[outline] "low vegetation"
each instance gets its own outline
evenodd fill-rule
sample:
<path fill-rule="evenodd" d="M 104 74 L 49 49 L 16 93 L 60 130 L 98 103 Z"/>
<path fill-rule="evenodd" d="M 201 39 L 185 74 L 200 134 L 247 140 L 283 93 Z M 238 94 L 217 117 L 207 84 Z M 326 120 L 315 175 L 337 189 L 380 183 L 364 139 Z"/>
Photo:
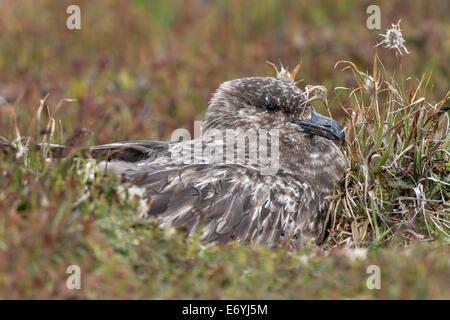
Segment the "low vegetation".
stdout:
<path fill-rule="evenodd" d="M 7 9 L 1 3 L 0 38 L 0 135 L 11 141 L 13 148 L 0 139 L 0 298 L 13 299 L 23 298 L 230 299 L 384 298 L 449 299 L 450 257 L 450 167 L 448 62 L 431 50 L 441 50 L 448 58 L 448 48 L 439 48 L 441 32 L 450 26 L 438 7 L 429 11 L 435 22 L 426 32 L 428 48 L 421 48 L 414 40 L 415 34 L 405 43 L 411 53 L 402 55 L 381 45 L 374 48 L 380 38 L 369 40 L 361 21 L 351 17 L 344 28 L 339 24 L 355 6 L 351 2 L 341 1 L 327 20 L 322 16 L 327 5 L 321 2 L 308 7 L 285 3 L 280 7 L 266 0 L 248 10 L 249 24 L 239 24 L 240 5 L 236 2 L 201 5 L 197 2 L 131 1 L 120 4 L 104 1 L 80 3 L 86 12 L 82 30 L 78 36 L 56 26 L 61 18 L 57 14 L 65 2 L 42 1 L 39 6 L 31 2 L 11 2 Z M 139 199 L 123 191 L 120 180 L 112 174 L 101 175 L 79 151 L 86 145 L 131 139 L 165 139 L 174 128 L 192 122 L 205 108 L 210 95 L 221 80 L 254 74 L 273 75 L 263 60 L 297 62 L 301 34 L 317 35 L 303 58 L 299 73 L 303 78 L 327 85 L 329 93 L 329 112 L 345 125 L 347 143 L 342 149 L 348 161 L 348 171 L 332 200 L 327 220 L 328 230 L 321 248 L 306 246 L 295 252 L 282 248 L 247 247 L 236 243 L 221 245 L 202 244 L 197 236 L 187 238 L 173 228 L 162 230 L 153 221 L 137 219 Z M 55 143 L 73 146 L 75 150 L 64 159 L 56 159 L 49 150 L 31 148 L 38 143 Z M 70 291 L 66 285 L 68 265 L 79 265 L 82 273 L 82 289 Z M 381 272 L 381 289 L 369 290 L 367 267 L 377 265 Z M 317 61 L 311 51 L 317 52 L 331 43 L 342 49 L 325 54 Z M 412 30 L 411 23 L 417 20 L 413 10 L 403 17 L 402 28 Z M 223 30 L 214 15 L 233 20 L 233 31 Z M 95 33 L 88 29 L 99 12 L 107 13 Z M 295 35 L 292 30 L 309 25 L 316 28 Z M 295 20 L 294 12 L 306 12 L 305 22 Z M 71 38 L 77 45 L 72 51 L 62 43 Z M 274 49 L 278 39 L 285 39 L 283 48 L 279 53 Z M 47 16 L 55 18 L 35 22 L 31 16 Z M 352 38 L 347 30 L 352 28 L 359 31 Z M 203 27 L 193 20 L 202 15 Z M 185 30 L 191 30 L 197 37 L 186 36 Z M 329 30 L 337 27 L 332 36 L 321 30 Z M 229 51 L 222 50 L 223 43 L 229 44 Z M 397 6 L 395 1 L 385 6 Z"/>

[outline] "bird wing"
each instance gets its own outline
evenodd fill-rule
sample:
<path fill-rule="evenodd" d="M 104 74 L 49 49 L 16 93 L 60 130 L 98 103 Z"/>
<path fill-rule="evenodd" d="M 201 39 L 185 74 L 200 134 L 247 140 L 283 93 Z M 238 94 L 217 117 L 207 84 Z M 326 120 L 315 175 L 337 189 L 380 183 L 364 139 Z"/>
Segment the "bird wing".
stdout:
<path fill-rule="evenodd" d="M 90 147 L 89 150 L 93 157 L 98 159 L 117 160 L 128 162 L 137 162 L 145 159 L 150 160 L 166 155 L 169 150 L 170 143 L 168 142 L 145 140 L 139 140 L 137 141 L 126 141 L 102 145 Z"/>
<path fill-rule="evenodd" d="M 146 159 L 146 160 L 151 161 L 159 157 L 163 157 L 168 154 L 171 143 L 167 142 L 147 140 L 139 140 L 135 141 L 126 141 L 90 147 L 86 149 L 79 149 L 84 153 L 86 152 L 94 158 L 101 160 L 115 160 L 133 163 Z M 44 147 L 48 148 L 51 152 L 53 158 L 61 158 L 67 156 L 74 148 L 74 147 L 62 145 L 45 143 L 46 144 L 37 144 L 33 146 L 35 149 L 40 150 Z M 5 153 L 15 151 L 16 148 L 7 140 L 0 136 L 0 150 L 4 151 Z"/>
<path fill-rule="evenodd" d="M 144 189 L 144 197 L 150 200 L 150 207 L 147 213 L 148 217 L 156 218 L 162 227 L 170 225 L 184 229 L 190 234 L 200 231 L 202 240 L 208 242 L 225 242 L 236 240 L 245 243 L 258 243 L 270 245 L 276 245 L 282 237 L 298 238 L 304 228 L 309 213 L 317 212 L 318 208 L 313 207 L 318 204 L 314 199 L 314 193 L 311 188 L 305 187 L 305 183 L 300 183 L 293 177 L 286 177 L 263 175 L 256 171 L 239 165 L 228 165 L 214 166 L 203 164 L 196 164 L 183 167 L 168 168 L 164 170 L 145 173 L 146 169 L 142 167 L 137 170 L 131 169 L 126 172 L 126 176 L 137 186 Z"/>

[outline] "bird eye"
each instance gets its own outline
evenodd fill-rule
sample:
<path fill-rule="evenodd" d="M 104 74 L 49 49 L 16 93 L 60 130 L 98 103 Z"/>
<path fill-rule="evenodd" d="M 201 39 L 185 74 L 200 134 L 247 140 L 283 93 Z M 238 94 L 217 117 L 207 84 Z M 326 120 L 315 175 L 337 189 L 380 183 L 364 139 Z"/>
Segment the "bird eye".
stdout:
<path fill-rule="evenodd" d="M 271 104 L 269 104 L 265 106 L 265 107 L 268 112 L 274 112 L 278 110 L 279 109 L 275 106 Z"/>

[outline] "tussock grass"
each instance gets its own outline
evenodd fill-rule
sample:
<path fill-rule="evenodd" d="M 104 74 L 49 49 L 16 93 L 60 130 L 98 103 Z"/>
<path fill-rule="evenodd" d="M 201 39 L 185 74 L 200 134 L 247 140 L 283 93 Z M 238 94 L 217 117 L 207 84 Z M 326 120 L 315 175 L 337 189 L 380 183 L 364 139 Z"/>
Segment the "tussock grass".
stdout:
<path fill-rule="evenodd" d="M 355 247 L 388 243 L 406 244 L 411 240 L 421 240 L 450 239 L 450 177 L 450 156 L 449 108 L 446 104 L 449 98 L 450 90 L 439 102 L 430 102 L 427 98 L 427 91 L 430 85 L 430 76 L 421 75 L 420 79 L 404 78 L 401 72 L 401 61 L 397 66 L 400 70 L 387 71 L 375 52 L 372 76 L 363 72 L 351 61 L 340 61 L 335 67 L 344 66 L 343 70 L 351 71 L 357 84 L 356 89 L 336 88 L 336 90 L 345 90 L 349 92 L 350 106 L 341 105 L 347 116 L 347 123 L 345 128 L 347 144 L 344 149 L 350 167 L 342 184 L 342 193 L 334 200 L 332 212 L 333 216 L 331 231 L 332 244 L 352 243 Z"/>

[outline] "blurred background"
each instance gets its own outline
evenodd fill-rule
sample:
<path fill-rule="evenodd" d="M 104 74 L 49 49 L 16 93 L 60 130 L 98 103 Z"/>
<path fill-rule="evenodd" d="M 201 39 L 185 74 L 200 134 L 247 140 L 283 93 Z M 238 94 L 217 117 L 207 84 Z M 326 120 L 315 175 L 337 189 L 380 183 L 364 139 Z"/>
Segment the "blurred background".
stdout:
<path fill-rule="evenodd" d="M 61 122 L 67 137 L 84 128 L 92 132 L 96 143 L 133 139 L 168 139 L 175 128 L 185 127 L 193 131 L 193 121 L 202 118 L 210 97 L 221 82 L 235 78 L 250 76 L 274 76 L 274 70 L 266 61 L 291 67 L 302 61 L 302 66 L 297 77 L 301 88 L 308 84 L 323 84 L 328 88 L 333 116 L 342 121 L 343 115 L 335 96 L 334 87 L 356 87 L 351 72 L 343 72 L 333 67 L 339 60 L 351 60 L 362 70 L 371 71 L 375 45 L 383 39 L 379 34 L 401 19 L 401 26 L 410 54 L 402 57 L 403 76 L 416 78 L 432 73 L 430 84 L 432 98 L 441 99 L 448 88 L 450 42 L 449 1 L 383 1 L 375 3 L 381 7 L 381 30 L 368 30 L 366 26 L 366 8 L 375 1 L 218 1 L 190 0 L 76 1 L 81 9 L 81 30 L 67 30 L 66 25 L 66 8 L 75 1 L 36 1 L 0 0 L 0 111 L 9 103 L 13 104 L 21 132 L 25 133 L 42 98 L 49 94 L 45 107 L 53 111 L 61 98 L 75 98 L 76 102 L 66 102 L 54 116 Z M 387 68 L 398 63 L 393 52 L 379 47 L 378 53 Z M 0 112 L 1 131 L 9 131 L 13 125 L 5 112 Z M 340 98 L 346 104 L 346 96 Z"/>

